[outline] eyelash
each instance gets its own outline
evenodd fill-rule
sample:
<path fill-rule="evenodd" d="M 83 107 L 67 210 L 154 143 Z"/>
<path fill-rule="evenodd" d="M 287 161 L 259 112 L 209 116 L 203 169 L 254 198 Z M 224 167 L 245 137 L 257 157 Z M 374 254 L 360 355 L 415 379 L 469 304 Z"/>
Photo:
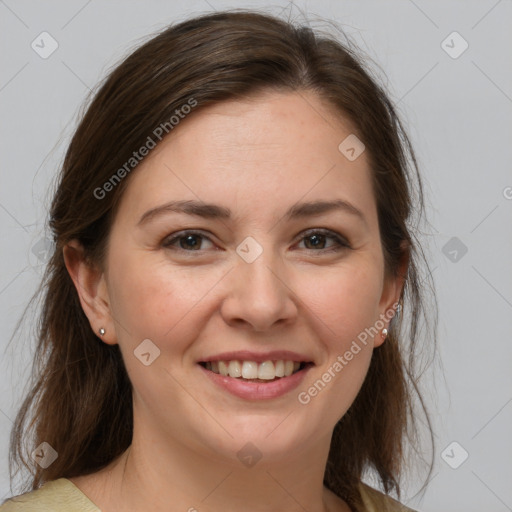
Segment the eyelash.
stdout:
<path fill-rule="evenodd" d="M 338 252 L 342 250 L 350 249 L 351 247 L 347 240 L 331 230 L 319 228 L 309 230 L 303 233 L 299 241 L 300 243 L 305 239 L 314 235 L 322 235 L 335 241 L 337 245 L 326 249 L 321 249 L 317 250 L 313 249 L 306 249 L 307 251 L 315 253 L 325 253 Z M 180 247 L 172 247 L 174 243 L 188 236 L 195 236 L 204 238 L 211 241 L 208 237 L 199 231 L 191 230 L 186 230 L 166 238 L 162 243 L 163 247 L 174 250 L 187 253 L 202 253 L 204 250 L 187 250 Z"/>

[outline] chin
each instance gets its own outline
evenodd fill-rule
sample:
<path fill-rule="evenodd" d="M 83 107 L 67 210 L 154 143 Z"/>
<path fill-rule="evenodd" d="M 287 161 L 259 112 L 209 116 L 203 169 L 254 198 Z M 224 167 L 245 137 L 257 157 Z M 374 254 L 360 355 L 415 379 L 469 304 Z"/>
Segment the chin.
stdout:
<path fill-rule="evenodd" d="M 268 464 L 283 463 L 291 453 L 294 457 L 315 438 L 314 431 L 318 432 L 320 426 L 316 429 L 303 423 L 298 423 L 293 411 L 284 413 L 252 413 L 237 417 L 231 417 L 229 421 L 222 424 L 227 431 L 212 439 L 204 440 L 211 450 L 221 457 L 226 458 L 228 463 L 245 464 L 257 462 L 260 469 Z"/>

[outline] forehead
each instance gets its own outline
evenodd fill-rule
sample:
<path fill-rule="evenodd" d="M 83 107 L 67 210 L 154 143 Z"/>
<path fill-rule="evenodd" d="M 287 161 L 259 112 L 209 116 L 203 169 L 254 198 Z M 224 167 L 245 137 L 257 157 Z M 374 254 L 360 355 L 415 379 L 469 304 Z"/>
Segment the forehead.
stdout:
<path fill-rule="evenodd" d="M 352 162 L 339 149 L 340 143 L 355 133 L 352 124 L 311 92 L 267 92 L 242 100 L 221 102 L 197 111 L 181 121 L 180 125 L 151 152 L 133 173 L 121 203 L 121 208 L 128 203 L 133 214 L 147 208 L 175 199 L 190 199 L 229 204 L 231 210 L 241 214 L 264 210 L 270 213 L 283 209 L 300 200 L 348 198 L 362 209 L 373 209 L 373 198 L 370 173 L 365 152 Z"/>

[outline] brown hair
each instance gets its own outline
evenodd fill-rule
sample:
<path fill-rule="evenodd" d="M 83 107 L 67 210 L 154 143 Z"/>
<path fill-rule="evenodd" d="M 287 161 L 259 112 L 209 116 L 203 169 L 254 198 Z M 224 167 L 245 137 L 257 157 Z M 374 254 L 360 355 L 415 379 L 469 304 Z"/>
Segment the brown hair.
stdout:
<path fill-rule="evenodd" d="M 204 15 L 167 28 L 128 56 L 104 81 L 83 116 L 66 153 L 49 216 L 55 244 L 41 288 L 44 292 L 33 374 L 33 385 L 17 416 L 11 439 L 11 475 L 15 465 L 29 469 L 33 490 L 46 481 L 96 472 L 125 451 L 131 442 L 133 421 L 131 385 L 118 347 L 102 343 L 90 327 L 64 263 L 63 246 L 74 239 L 80 241 L 91 264 L 101 265 L 112 221 L 129 177 L 127 172 L 99 199 L 97 190 L 131 159 L 135 150 L 144 145 L 157 126 L 164 126 L 182 106 L 198 102 L 193 111 L 207 105 L 265 90 L 312 91 L 352 122 L 369 155 L 387 273 L 396 273 L 403 258 L 408 258 L 408 267 L 402 301 L 409 322 L 406 334 L 394 318 L 385 344 L 374 350 L 368 374 L 355 402 L 335 427 L 323 483 L 355 508 L 361 506 L 358 485 L 365 470 L 375 468 L 386 492 L 398 491 L 405 435 L 409 430 L 413 399 L 417 391 L 415 356 L 421 319 L 426 316 L 417 262 L 423 256 L 409 227 L 414 211 L 423 211 L 421 183 L 414 154 L 392 103 L 348 43 L 344 45 L 332 38 L 258 12 L 236 11 Z M 58 457 L 46 470 L 32 463 L 24 448 L 30 438 L 32 448 L 45 440 L 58 452 Z M 402 354 L 405 349 L 409 355 L 406 361 Z"/>

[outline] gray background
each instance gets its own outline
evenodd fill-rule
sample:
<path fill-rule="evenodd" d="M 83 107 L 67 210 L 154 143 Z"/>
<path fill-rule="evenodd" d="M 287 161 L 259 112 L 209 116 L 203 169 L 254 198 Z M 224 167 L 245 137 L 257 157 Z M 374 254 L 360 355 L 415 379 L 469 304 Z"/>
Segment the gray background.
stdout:
<path fill-rule="evenodd" d="M 512 171 L 512 59 L 512 4 L 511 0 L 449 1 L 332 1 L 260 2 L 201 0 L 183 2 L 145 1 L 28 1 L 0 0 L 0 147 L 1 169 L 0 210 L 2 261 L 0 276 L 1 353 L 0 384 L 0 498 L 10 494 L 6 460 L 9 431 L 27 378 L 32 344 L 27 329 L 8 346 L 15 325 L 39 280 L 44 262 L 45 217 L 53 178 L 75 124 L 77 111 L 91 88 L 104 76 L 107 70 L 148 34 L 189 15 L 231 7 L 262 7 L 277 14 L 282 11 L 300 19 L 300 10 L 313 20 L 315 14 L 336 21 L 386 73 L 389 91 L 404 119 L 415 146 L 426 185 L 430 225 L 421 236 L 428 250 L 440 307 L 439 350 L 442 369 L 427 375 L 424 384 L 433 414 L 436 442 L 435 467 L 425 495 L 415 497 L 420 482 L 411 476 L 404 501 L 421 511 L 480 511 L 495 512 L 512 511 L 512 369 Z M 44 60 L 30 45 L 45 30 L 59 43 L 56 51 Z M 459 56 L 466 40 L 469 47 Z M 464 455 L 470 455 L 456 470 Z"/>

